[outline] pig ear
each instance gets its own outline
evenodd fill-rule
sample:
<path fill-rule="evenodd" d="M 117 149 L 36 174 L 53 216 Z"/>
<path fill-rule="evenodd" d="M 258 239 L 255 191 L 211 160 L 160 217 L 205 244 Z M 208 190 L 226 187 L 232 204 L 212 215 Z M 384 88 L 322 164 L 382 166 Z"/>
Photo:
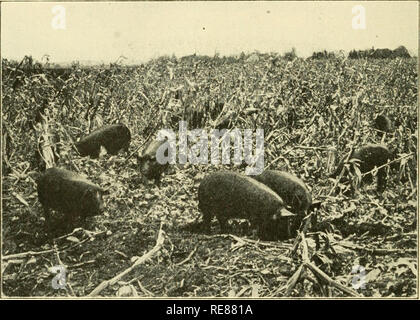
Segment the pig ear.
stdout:
<path fill-rule="evenodd" d="M 294 214 L 288 210 L 284 208 L 283 207 L 280 211 L 280 217 L 284 218 L 285 217 L 291 217 L 296 215 Z"/>
<path fill-rule="evenodd" d="M 287 208 L 283 208 L 278 211 L 272 216 L 273 220 L 278 220 L 282 218 L 287 218 L 295 216 L 295 214 L 294 214 L 286 209 Z"/>
<path fill-rule="evenodd" d="M 41 179 L 42 174 L 38 172 L 32 171 L 28 173 L 29 177 L 33 179 L 35 182 L 36 183 L 38 184 L 40 177 Z"/>
<path fill-rule="evenodd" d="M 93 188 L 88 188 L 83 194 L 83 198 L 87 197 L 88 196 L 96 196 L 97 192 L 98 193 L 102 194 L 104 191 L 104 189 L 100 188 L 99 189 Z"/>
<path fill-rule="evenodd" d="M 314 201 L 308 209 L 308 212 L 311 212 L 315 210 L 316 209 L 318 209 L 319 210 L 322 204 L 322 202 L 320 201 Z"/>
<path fill-rule="evenodd" d="M 81 200 L 82 204 L 85 200 L 85 199 L 89 197 L 89 196 L 92 192 L 93 191 L 89 188 L 87 188 L 83 193 Z"/>

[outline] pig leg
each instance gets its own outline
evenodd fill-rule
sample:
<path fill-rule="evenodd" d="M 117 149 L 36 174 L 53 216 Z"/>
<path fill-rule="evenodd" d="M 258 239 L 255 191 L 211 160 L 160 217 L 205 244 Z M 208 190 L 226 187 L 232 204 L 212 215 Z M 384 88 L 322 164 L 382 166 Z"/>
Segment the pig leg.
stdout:
<path fill-rule="evenodd" d="M 47 233 L 50 233 L 51 229 L 51 220 L 50 209 L 45 206 L 43 206 L 43 208 L 45 220 L 44 228 Z"/>
<path fill-rule="evenodd" d="M 378 192 L 382 192 L 385 190 L 386 186 L 386 173 L 385 168 L 381 168 L 378 172 L 377 177 L 378 178 L 377 183 L 377 190 Z"/>
<path fill-rule="evenodd" d="M 228 218 L 227 220 L 225 217 L 218 217 L 218 219 L 222 235 L 223 234 L 228 233 L 227 222 Z"/>
<path fill-rule="evenodd" d="M 201 225 L 202 223 L 202 228 L 204 232 L 209 233 L 211 228 L 211 224 L 212 216 L 211 212 L 203 211 L 203 219 Z"/>

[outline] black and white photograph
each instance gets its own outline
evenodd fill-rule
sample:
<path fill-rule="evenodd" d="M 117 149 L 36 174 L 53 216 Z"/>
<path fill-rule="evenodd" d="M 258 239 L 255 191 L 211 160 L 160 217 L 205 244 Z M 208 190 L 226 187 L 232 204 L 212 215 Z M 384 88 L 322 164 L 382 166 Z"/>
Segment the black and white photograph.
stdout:
<path fill-rule="evenodd" d="M 419 3 L 415 1 L 242 1 L 22 2 L 1 2 L 1 299 L 176 299 L 165 314 L 197 316 L 207 310 L 177 308 L 177 300 L 226 298 L 233 299 L 418 299 L 418 75 Z M 245 302 L 239 305 L 222 306 L 224 314 L 253 314 L 252 307 Z"/>

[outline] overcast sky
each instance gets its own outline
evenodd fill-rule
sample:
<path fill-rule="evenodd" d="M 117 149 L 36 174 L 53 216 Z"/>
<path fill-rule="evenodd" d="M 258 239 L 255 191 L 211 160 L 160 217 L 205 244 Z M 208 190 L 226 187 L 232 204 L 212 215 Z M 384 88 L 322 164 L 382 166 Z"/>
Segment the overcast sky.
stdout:
<path fill-rule="evenodd" d="M 418 45 L 418 2 L 389 2 L 281 2 L 140 2 L 42 3 L 1 3 L 1 55 L 6 58 L 20 59 L 25 55 L 31 55 L 38 60 L 47 53 L 53 62 L 68 62 L 76 60 L 91 60 L 99 62 L 112 62 L 122 55 L 127 57 L 127 63 L 143 61 L 163 55 L 214 54 L 228 55 L 254 51 L 283 53 L 295 47 L 299 56 L 307 56 L 318 50 L 344 50 L 374 48 L 395 48 L 401 44 L 417 55 Z M 352 21 L 355 15 L 351 9 L 357 4 L 365 7 L 366 29 L 352 29 Z M 57 15 L 51 10 L 57 3 L 65 8 L 65 29 L 53 29 L 52 22 Z"/>

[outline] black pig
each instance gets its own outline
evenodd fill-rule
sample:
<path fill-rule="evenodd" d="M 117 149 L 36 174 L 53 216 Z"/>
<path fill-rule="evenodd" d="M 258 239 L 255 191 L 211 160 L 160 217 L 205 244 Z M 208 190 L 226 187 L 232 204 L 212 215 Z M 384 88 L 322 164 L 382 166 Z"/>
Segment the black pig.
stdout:
<path fill-rule="evenodd" d="M 383 115 L 379 115 L 375 118 L 374 123 L 374 128 L 381 131 L 386 132 L 391 132 L 392 130 L 392 123 L 390 119 L 387 116 Z"/>
<path fill-rule="evenodd" d="M 66 224 L 72 224 L 77 216 L 83 219 L 89 216 L 99 215 L 103 210 L 103 205 L 102 196 L 104 190 L 91 182 L 84 177 L 76 173 L 64 169 L 56 168 L 48 168 L 37 180 L 37 188 L 39 200 L 43 207 L 47 225 L 50 223 L 50 215 L 49 208 L 64 214 L 64 219 Z"/>
<path fill-rule="evenodd" d="M 282 198 L 272 190 L 261 183 L 247 176 L 232 172 L 223 171 L 210 174 L 201 181 L 198 192 L 199 204 L 199 208 L 203 215 L 203 225 L 206 230 L 210 230 L 210 223 L 214 215 L 218 219 L 222 232 L 226 231 L 227 220 L 231 218 L 244 218 L 249 220 L 252 226 L 257 228 L 259 237 L 264 240 L 272 240 L 286 238 L 289 232 L 288 217 L 293 216 L 293 214 L 286 210 Z M 279 224 L 279 229 L 268 233 L 267 230 L 273 231 L 269 226 L 278 219 L 284 223 Z"/>
<path fill-rule="evenodd" d="M 147 146 L 143 152 L 141 156 L 138 157 L 139 164 L 140 166 L 140 170 L 144 176 L 148 179 L 153 179 L 157 185 L 160 185 L 161 176 L 164 171 L 166 171 L 169 166 L 169 163 L 164 164 L 160 164 L 157 160 L 156 155 L 159 147 L 163 145 L 167 140 L 162 141 L 156 140 L 152 140 Z M 165 150 L 165 156 L 168 157 L 168 150 Z"/>
<path fill-rule="evenodd" d="M 81 156 L 89 156 L 93 158 L 98 158 L 100 153 L 100 147 L 102 146 L 106 149 L 108 154 L 115 155 L 123 148 L 127 153 L 130 143 L 131 139 L 131 135 L 129 129 L 123 124 L 112 124 L 97 129 L 79 141 L 75 144 L 77 149 Z"/>
<path fill-rule="evenodd" d="M 312 204 L 312 199 L 310 191 L 302 180 L 295 176 L 287 172 L 274 170 L 265 170 L 261 175 L 252 176 L 253 178 L 269 187 L 280 196 L 288 207 L 290 207 L 292 212 L 298 214 L 306 212 Z"/>
<path fill-rule="evenodd" d="M 349 159 L 356 159 L 360 160 L 360 170 L 362 174 L 370 171 L 377 167 L 381 166 L 385 164 L 394 157 L 386 146 L 377 144 L 368 144 L 354 150 L 351 155 Z M 381 193 L 386 187 L 386 168 L 384 167 L 379 169 L 377 175 L 378 180 L 377 189 Z M 341 161 L 336 170 L 332 173 L 330 177 L 334 178 L 338 176 L 343 169 L 345 162 Z M 372 182 L 372 175 L 370 174 L 364 177 L 364 182 Z"/>
<path fill-rule="evenodd" d="M 287 172 L 272 170 L 267 170 L 259 175 L 253 176 L 253 178 L 275 191 L 283 200 L 286 206 L 296 215 L 292 225 L 291 232 L 293 236 L 298 228 L 304 216 L 312 204 L 312 197 L 310 191 L 302 180 L 295 176 Z"/>

